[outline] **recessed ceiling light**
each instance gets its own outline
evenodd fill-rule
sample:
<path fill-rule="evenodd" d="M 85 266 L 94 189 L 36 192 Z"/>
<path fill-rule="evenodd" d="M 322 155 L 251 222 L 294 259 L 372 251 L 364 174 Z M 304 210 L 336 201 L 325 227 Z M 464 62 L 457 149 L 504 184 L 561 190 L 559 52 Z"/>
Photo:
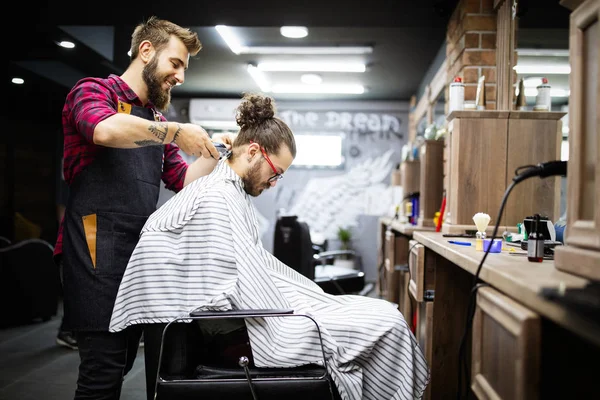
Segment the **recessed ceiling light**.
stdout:
<path fill-rule="evenodd" d="M 291 62 L 265 62 L 257 64 L 257 68 L 262 71 L 289 71 L 312 72 L 365 72 L 366 68 L 365 64 L 357 63 L 314 62 Z"/>
<path fill-rule="evenodd" d="M 17 84 L 22 84 L 24 83 L 24 79 L 18 77 L 14 77 L 13 79 L 12 77 L 12 83 Z"/>
<path fill-rule="evenodd" d="M 302 38 L 307 36 L 308 34 L 308 30 L 306 27 L 300 26 L 284 26 L 280 28 L 280 32 L 282 36 L 290 38 Z"/>
<path fill-rule="evenodd" d="M 320 84 L 322 82 L 322 78 L 320 75 L 316 74 L 303 74 L 301 77 L 301 82 L 312 85 Z"/>
<path fill-rule="evenodd" d="M 58 43 L 58 45 L 64 48 L 66 48 L 71 49 L 75 47 L 75 44 L 73 42 L 67 41 L 62 41 Z"/>

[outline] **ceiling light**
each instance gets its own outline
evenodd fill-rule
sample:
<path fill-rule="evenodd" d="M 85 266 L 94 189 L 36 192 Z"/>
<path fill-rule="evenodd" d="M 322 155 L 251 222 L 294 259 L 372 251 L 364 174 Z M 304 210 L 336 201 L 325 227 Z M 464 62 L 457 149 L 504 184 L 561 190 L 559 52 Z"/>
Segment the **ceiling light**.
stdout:
<path fill-rule="evenodd" d="M 373 48 L 370 46 L 315 46 L 311 47 L 299 46 L 257 46 L 253 47 L 244 47 L 241 53 L 248 54 L 283 54 L 287 55 L 291 54 L 296 55 L 355 55 L 368 54 L 372 53 Z"/>
<path fill-rule="evenodd" d="M 218 25 L 214 27 L 234 54 L 287 54 L 306 55 L 313 54 L 322 55 L 326 54 L 339 55 L 347 55 L 368 54 L 373 52 L 372 46 L 317 46 L 313 47 L 299 46 L 253 46 L 255 47 L 244 46 L 229 26 L 223 25 Z"/>
<path fill-rule="evenodd" d="M 566 64 L 559 65 L 559 64 L 553 65 L 517 65 L 512 68 L 519 74 L 537 74 L 541 75 L 552 74 L 570 74 L 571 70 L 570 65 Z"/>
<path fill-rule="evenodd" d="M 568 97 L 570 94 L 570 90 L 562 89 L 558 89 L 552 88 L 551 87 L 550 92 L 551 97 Z M 538 92 L 536 88 L 525 88 L 525 96 L 528 97 L 533 97 L 537 96 L 537 92 Z"/>
<path fill-rule="evenodd" d="M 24 79 L 16 77 L 12 78 L 12 83 L 17 84 L 22 84 L 24 83 Z"/>
<path fill-rule="evenodd" d="M 300 26 L 284 26 L 280 28 L 280 32 L 282 36 L 290 38 L 303 38 L 307 36 L 308 34 L 308 30 L 306 27 Z"/>
<path fill-rule="evenodd" d="M 73 42 L 67 41 L 62 41 L 60 42 L 56 43 L 61 47 L 71 49 L 75 47 L 75 44 Z"/>
<path fill-rule="evenodd" d="M 301 77 L 301 82 L 312 85 L 319 84 L 322 82 L 322 78 L 320 75 L 316 74 L 303 74 Z"/>
<path fill-rule="evenodd" d="M 241 44 L 239 40 L 228 26 L 224 25 L 218 25 L 214 27 L 229 47 L 234 54 L 240 54 L 243 46 Z"/>
<path fill-rule="evenodd" d="M 265 62 L 257 64 L 257 68 L 262 71 L 286 71 L 317 72 L 365 72 L 366 68 L 365 64 L 357 63 L 342 63 L 320 62 Z"/>
<path fill-rule="evenodd" d="M 251 76 L 263 92 L 270 92 L 270 85 L 265 75 L 252 64 L 248 64 L 247 69 L 247 70 Z"/>
<path fill-rule="evenodd" d="M 364 86 L 358 84 L 320 85 L 283 84 L 279 84 L 277 85 L 273 85 L 272 92 L 277 93 L 313 94 L 361 94 L 365 92 Z"/>

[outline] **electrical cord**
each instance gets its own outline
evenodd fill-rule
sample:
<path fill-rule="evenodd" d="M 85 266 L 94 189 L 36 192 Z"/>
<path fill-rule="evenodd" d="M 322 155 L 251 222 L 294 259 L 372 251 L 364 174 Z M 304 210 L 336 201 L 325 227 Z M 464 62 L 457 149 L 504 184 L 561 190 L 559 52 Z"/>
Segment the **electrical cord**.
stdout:
<path fill-rule="evenodd" d="M 465 375 L 464 380 L 466 384 L 467 393 L 470 386 L 470 373 L 466 357 L 466 344 L 471 328 L 475 312 L 476 298 L 476 293 L 478 288 L 488 284 L 478 283 L 479 275 L 492 246 L 490 242 L 478 266 L 475 274 L 473 278 L 473 283 L 468 302 L 467 315 L 464 332 L 460 342 L 459 351 L 458 387 L 457 396 L 458 400 L 462 399 L 463 389 L 463 372 Z M 544 177 L 560 175 L 566 176 L 567 172 L 567 163 L 564 161 L 551 161 L 535 165 L 527 165 L 519 167 L 515 170 L 515 175 L 512 182 L 506 190 L 503 196 L 494 228 L 491 238 L 492 242 L 496 237 L 502 215 L 509 195 L 515 186 L 524 180 L 535 176 Z M 519 171 L 524 170 L 524 172 Z"/>
<path fill-rule="evenodd" d="M 466 344 L 473 320 L 475 310 L 476 296 L 477 289 L 479 288 L 478 284 L 479 274 L 492 246 L 490 242 L 479 264 L 473 279 L 472 289 L 469 296 L 465 328 L 461 340 L 459 350 L 459 361 L 458 370 L 459 374 L 458 381 L 458 399 L 460 400 L 463 392 L 463 379 L 462 375 L 465 374 L 465 380 L 467 391 L 470 383 L 469 369 L 466 358 Z M 503 196 L 496 221 L 493 231 L 491 240 L 496 237 L 499 227 L 501 219 L 508 197 L 510 193 L 517 183 L 513 181 L 506 190 Z"/>

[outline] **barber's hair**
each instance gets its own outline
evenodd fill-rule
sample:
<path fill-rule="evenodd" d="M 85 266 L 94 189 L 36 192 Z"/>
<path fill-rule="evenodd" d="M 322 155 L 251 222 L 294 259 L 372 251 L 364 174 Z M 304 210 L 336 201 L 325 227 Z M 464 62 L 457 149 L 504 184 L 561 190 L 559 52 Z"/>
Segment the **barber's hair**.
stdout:
<path fill-rule="evenodd" d="M 145 40 L 149 40 L 158 52 L 162 51 L 168 43 L 172 35 L 180 39 L 184 44 L 191 55 L 194 56 L 201 50 L 202 45 L 198 37 L 197 33 L 166 20 L 159 19 L 155 16 L 151 16 L 147 21 L 137 25 L 132 35 L 131 50 L 131 60 L 133 60 L 139 55 L 139 45 Z"/>
<path fill-rule="evenodd" d="M 249 144 L 251 140 L 263 147 L 267 153 L 278 154 L 282 145 L 287 146 L 292 156 L 296 157 L 296 146 L 294 136 L 291 130 L 285 122 L 275 116 L 276 108 L 274 99 L 268 96 L 257 94 L 244 94 L 241 104 L 237 107 L 236 114 L 236 121 L 240 130 L 233 144 L 233 149 L 232 158 L 236 157 L 236 148 Z"/>

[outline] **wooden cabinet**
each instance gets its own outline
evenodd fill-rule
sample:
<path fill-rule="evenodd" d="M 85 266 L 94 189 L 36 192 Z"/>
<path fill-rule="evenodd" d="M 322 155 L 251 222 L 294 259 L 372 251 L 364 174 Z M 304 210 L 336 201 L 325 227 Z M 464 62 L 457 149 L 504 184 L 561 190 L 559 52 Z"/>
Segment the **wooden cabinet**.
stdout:
<path fill-rule="evenodd" d="M 540 341 L 541 322 L 538 315 L 490 287 L 479 288 L 477 293 L 476 308 L 472 333 L 472 371 L 471 388 L 479 399 L 537 400 L 539 391 Z"/>
<path fill-rule="evenodd" d="M 488 213 L 492 217 L 488 234 L 492 231 L 504 192 L 512 180 L 517 167 L 560 159 L 560 145 L 562 136 L 561 119 L 566 113 L 558 112 L 486 111 L 454 111 L 448 117 L 449 122 L 448 179 L 446 213 L 442 229 L 444 233 L 461 233 L 475 228 L 472 218 L 478 212 Z M 526 217 L 537 213 L 548 216 L 552 220 L 558 219 L 560 203 L 560 187 L 558 177 L 544 179 L 530 179 L 516 186 L 509 197 L 501 224 L 502 229 L 516 230 L 516 225 Z"/>
<path fill-rule="evenodd" d="M 443 195 L 443 164 L 444 140 L 427 140 L 421 145 L 419 154 L 420 164 L 420 202 L 418 222 L 418 227 L 434 227 L 434 218 L 435 214 L 440 208 Z"/>
<path fill-rule="evenodd" d="M 600 108 L 598 100 L 600 96 L 598 56 L 600 51 L 600 26 L 599 22 L 600 8 L 600 0 L 588 0 L 577 7 L 570 16 L 570 61 L 571 65 L 569 111 L 569 155 L 567 181 L 567 225 L 565 235 L 567 245 L 556 250 L 555 263 L 557 269 L 587 277 L 596 280 L 600 280 L 600 139 L 598 138 L 600 121 Z"/>

